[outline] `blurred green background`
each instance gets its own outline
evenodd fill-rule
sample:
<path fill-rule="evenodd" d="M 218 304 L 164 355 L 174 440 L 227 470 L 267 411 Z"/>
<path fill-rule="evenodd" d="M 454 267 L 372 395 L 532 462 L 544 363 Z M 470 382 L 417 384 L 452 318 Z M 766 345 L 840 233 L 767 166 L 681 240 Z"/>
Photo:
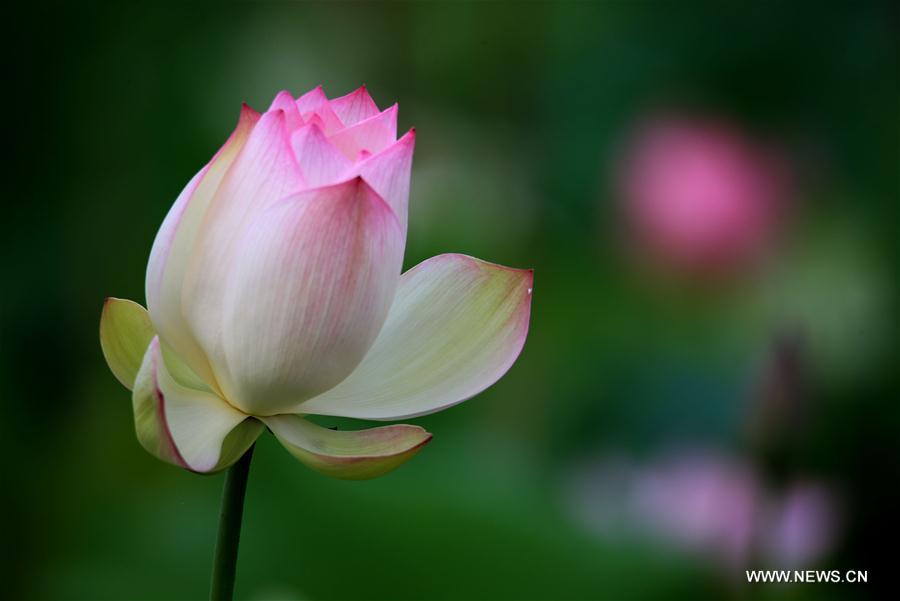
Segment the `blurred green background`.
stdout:
<path fill-rule="evenodd" d="M 336 97 L 365 83 L 379 105 L 400 104 L 400 129 L 418 128 L 406 267 L 440 252 L 462 252 L 500 263 L 536 269 L 530 337 L 516 366 L 492 389 L 446 412 L 416 420 L 436 437 L 411 463 L 378 481 L 341 483 L 308 471 L 266 435 L 260 440 L 251 472 L 236 592 L 245 599 L 488 599 L 883 598 L 892 577 L 887 530 L 897 519 L 898 348 L 896 330 L 900 68 L 898 9 L 891 2 L 783 3 L 354 3 L 20 6 L 8 19 L 13 185 L 6 201 L 0 359 L 2 390 L 4 596 L 25 599 L 192 599 L 206 596 L 223 475 L 199 477 L 162 464 L 143 451 L 134 439 L 130 398 L 105 367 L 96 332 L 105 296 L 143 300 L 144 268 L 155 232 L 180 189 L 228 136 L 243 100 L 262 111 L 281 88 L 299 94 L 319 84 Z M 673 107 L 719 116 L 777 144 L 795 172 L 791 218 L 764 266 L 713 286 L 674 274 L 650 275 L 631 258 L 615 191 L 616 166 L 624 143 L 644 115 Z M 725 550 L 715 534 L 684 544 L 709 516 L 747 500 L 763 514 L 798 480 L 827 489 L 827 510 L 800 511 L 793 541 L 817 541 L 798 567 L 869 571 L 869 584 L 747 585 L 743 569 L 794 567 L 768 552 L 768 526 Z M 646 488 L 647 470 L 670 484 L 686 471 L 708 469 L 701 483 Z M 753 474 L 753 491 L 730 494 L 728 470 Z M 686 495 L 705 495 L 694 521 L 677 518 Z M 723 517 L 725 536 L 744 522 Z M 677 532 L 654 523 L 673 515 Z"/>

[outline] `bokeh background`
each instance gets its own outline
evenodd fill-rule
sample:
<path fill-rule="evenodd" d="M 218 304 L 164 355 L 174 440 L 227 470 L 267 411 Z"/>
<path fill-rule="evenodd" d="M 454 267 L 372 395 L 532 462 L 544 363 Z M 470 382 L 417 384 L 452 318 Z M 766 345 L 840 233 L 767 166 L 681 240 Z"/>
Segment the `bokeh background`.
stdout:
<path fill-rule="evenodd" d="M 329 95 L 346 94 L 364 82 L 380 106 L 400 102 L 400 129 L 418 128 L 406 267 L 439 252 L 454 251 L 536 271 L 531 334 L 519 361 L 497 385 L 465 404 L 416 421 L 436 434 L 433 443 L 402 469 L 374 482 L 340 482 L 306 470 L 266 435 L 257 446 L 247 500 L 236 594 L 244 599 L 883 599 L 895 578 L 891 530 L 896 524 L 898 402 L 897 269 L 900 64 L 898 9 L 891 2 L 691 3 L 285 3 L 20 6 L 7 16 L 10 190 L 5 200 L 0 362 L 3 462 L 2 588 L 10 599 L 205 599 L 223 475 L 199 477 L 162 464 L 144 452 L 134 439 L 129 394 L 110 376 L 100 352 L 97 330 L 102 301 L 108 294 L 143 301 L 144 269 L 154 234 L 177 193 L 230 133 L 242 100 L 261 110 L 281 88 L 300 93 L 320 83 Z M 868 570 L 869 584 L 747 585 L 745 568 Z"/>

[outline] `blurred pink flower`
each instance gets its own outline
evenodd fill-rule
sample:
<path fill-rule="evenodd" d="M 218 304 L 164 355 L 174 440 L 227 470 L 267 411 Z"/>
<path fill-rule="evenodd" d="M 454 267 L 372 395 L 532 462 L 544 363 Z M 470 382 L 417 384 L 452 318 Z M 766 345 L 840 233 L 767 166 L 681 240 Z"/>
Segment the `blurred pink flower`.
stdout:
<path fill-rule="evenodd" d="M 693 454 L 667 461 L 637 473 L 631 490 L 630 501 L 638 521 L 649 535 L 661 538 L 695 551 L 712 551 L 730 563 L 739 564 L 745 560 L 751 549 L 757 518 L 757 503 L 761 496 L 761 491 L 752 471 L 746 466 L 715 455 Z"/>
<path fill-rule="evenodd" d="M 839 532 L 840 524 L 836 500 L 830 490 L 820 483 L 802 481 L 794 484 L 786 492 L 780 504 L 776 505 L 768 521 L 769 526 L 765 539 L 762 543 L 764 553 L 779 565 L 789 567 L 800 567 L 808 565 L 821 556 L 832 547 Z"/>
<path fill-rule="evenodd" d="M 833 491 L 822 483 L 798 479 L 782 492 L 767 486 L 749 463 L 708 451 L 694 450 L 680 453 L 641 466 L 621 457 L 586 463 L 576 470 L 568 488 L 568 503 L 574 518 L 606 540 L 633 537 L 712 558 L 729 567 L 746 566 L 760 559 L 786 568 L 809 567 L 833 549 L 839 534 L 839 508 Z"/>
<path fill-rule="evenodd" d="M 653 263 L 674 271 L 709 274 L 720 274 L 753 264 L 764 254 L 772 241 L 782 213 L 785 188 L 782 164 L 773 154 L 750 140 L 730 124 L 703 118 L 668 117 L 653 120 L 640 128 L 629 147 L 619 178 L 619 192 L 638 247 Z"/>

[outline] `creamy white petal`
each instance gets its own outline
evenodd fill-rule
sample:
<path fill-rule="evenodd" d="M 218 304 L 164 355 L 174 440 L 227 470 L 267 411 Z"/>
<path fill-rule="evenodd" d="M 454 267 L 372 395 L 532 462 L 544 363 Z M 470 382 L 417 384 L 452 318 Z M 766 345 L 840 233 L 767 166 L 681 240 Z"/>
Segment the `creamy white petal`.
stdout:
<path fill-rule="evenodd" d="M 498 380 L 515 361 L 525 341 L 529 323 L 533 277 L 530 270 L 511 269 L 457 254 L 432 257 L 403 275 L 387 320 L 372 348 L 354 372 L 334 388 L 298 406 L 295 412 L 381 420 L 399 419 L 432 413 L 472 397 Z"/>
<path fill-rule="evenodd" d="M 196 342 L 209 362 L 212 383 L 217 392 L 224 394 L 220 380 L 224 366 L 211 360 L 214 355 L 221 356 L 221 331 L 231 326 L 223 318 L 223 300 L 226 286 L 234 284 L 231 278 L 234 263 L 246 250 L 240 242 L 241 233 L 258 214 L 304 186 L 299 168 L 291 150 L 284 111 L 278 110 L 263 115 L 220 185 L 199 229 L 179 299 L 184 320 L 184 328 Z M 179 346 L 163 335 L 164 340 L 183 358 L 184 354 Z M 206 374 L 196 370 L 206 380 Z"/>

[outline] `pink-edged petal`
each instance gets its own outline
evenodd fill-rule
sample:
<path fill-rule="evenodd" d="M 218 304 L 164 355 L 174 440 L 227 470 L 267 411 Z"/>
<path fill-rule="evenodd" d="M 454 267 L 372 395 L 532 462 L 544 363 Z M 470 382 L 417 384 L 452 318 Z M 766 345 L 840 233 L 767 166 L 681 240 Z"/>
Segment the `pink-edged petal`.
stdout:
<path fill-rule="evenodd" d="M 184 385 L 173 377 L 169 364 L 180 360 L 175 355 L 163 353 L 159 338 L 155 336 L 148 348 L 136 379 L 133 394 L 133 403 L 136 433 L 139 441 L 146 450 L 161 460 L 194 472 L 205 473 L 221 470 L 237 460 L 252 444 L 263 428 L 260 422 L 236 410 L 218 396 L 206 390 L 196 390 Z"/>
<path fill-rule="evenodd" d="M 376 155 L 396 141 L 397 116 L 397 106 L 396 104 L 381 113 L 332 134 L 326 130 L 329 140 L 350 159 L 356 161 L 361 151 L 365 150 Z"/>
<path fill-rule="evenodd" d="M 191 180 L 179 196 L 167 215 L 155 239 L 151 253 L 146 276 L 146 293 L 149 312 L 156 332 L 175 348 L 192 369 L 205 378 L 212 380 L 212 373 L 201 348 L 191 334 L 182 313 L 181 301 L 185 276 L 200 227 L 225 176 L 245 145 L 259 119 L 259 114 L 244 104 L 236 129 L 210 162 Z"/>
<path fill-rule="evenodd" d="M 186 330 L 198 344 L 207 358 L 220 350 L 221 329 L 228 326 L 222 315 L 222 300 L 227 283 L 231 277 L 234 263 L 245 251 L 239 240 L 241 231 L 259 214 L 294 192 L 306 187 L 290 146 L 284 111 L 264 113 L 217 191 L 214 201 L 205 216 L 193 248 L 180 299 Z M 222 365 L 211 365 L 212 381 L 218 392 L 223 392 L 218 381 Z M 184 356 L 181 348 L 164 336 L 164 340 L 172 346 L 180 356 Z"/>
<path fill-rule="evenodd" d="M 269 111 L 282 110 L 285 115 L 286 124 L 288 131 L 293 131 L 303 124 L 303 120 L 298 109 L 291 93 L 287 91 L 282 91 L 277 94 L 269 108 Z"/>
<path fill-rule="evenodd" d="M 329 101 L 321 86 L 320 85 L 299 97 L 295 102 L 297 108 L 301 115 L 315 111 L 315 109 L 324 104 L 328 103 Z"/>
<path fill-rule="evenodd" d="M 298 406 L 296 412 L 380 420 L 400 419 L 432 413 L 470 398 L 495 382 L 511 367 L 523 346 L 528 330 L 533 280 L 531 271 L 507 268 L 457 254 L 446 254 L 426 260 L 403 275 L 388 317 L 372 348 L 354 372 L 334 388 Z"/>
<path fill-rule="evenodd" d="M 432 435 L 419 426 L 407 425 L 393 425 L 358 431 L 338 431 L 324 428 L 296 415 L 280 415 L 262 419 L 285 448 L 300 461 L 309 467 L 326 475 L 340 479 L 361 480 L 380 476 L 394 469 L 411 458 L 429 442 Z"/>
<path fill-rule="evenodd" d="M 394 295 L 402 266 L 403 238 L 399 222 L 390 207 L 359 177 L 339 184 L 305 191 L 283 200 L 259 215 L 236 241 L 242 251 L 225 268 L 218 296 L 207 299 L 206 314 L 218 316 L 219 321 L 208 320 L 202 340 L 210 340 L 211 358 L 228 401 L 252 415 L 268 415 L 287 412 L 298 403 L 332 387 L 349 374 L 366 353 L 382 325 Z"/>
<path fill-rule="evenodd" d="M 364 157 L 353 167 L 353 173 L 360 175 L 385 199 L 392 208 L 403 226 L 405 233 L 408 219 L 408 202 L 412 161 L 415 144 L 415 130 L 413 129 L 388 148 L 375 155 Z"/>
<path fill-rule="evenodd" d="M 214 202 L 203 225 L 202 237 L 217 233 L 226 224 L 229 228 L 226 235 L 233 233 L 233 222 L 241 222 L 246 216 L 271 204 L 288 195 L 306 186 L 290 145 L 290 131 L 287 126 L 287 116 L 283 110 L 275 110 L 264 114 L 256 125 L 216 194 Z"/>
<path fill-rule="evenodd" d="M 330 101 L 330 105 L 345 126 L 350 126 L 376 115 L 381 112 L 376 104 L 367 91 L 365 85 L 346 95 Z"/>
<path fill-rule="evenodd" d="M 353 165 L 344 155 L 327 140 L 320 127 L 315 122 L 302 127 L 292 134 L 291 144 L 302 173 L 307 184 L 312 187 L 318 187 L 338 182 L 342 179 L 346 179 L 346 175 Z"/>

